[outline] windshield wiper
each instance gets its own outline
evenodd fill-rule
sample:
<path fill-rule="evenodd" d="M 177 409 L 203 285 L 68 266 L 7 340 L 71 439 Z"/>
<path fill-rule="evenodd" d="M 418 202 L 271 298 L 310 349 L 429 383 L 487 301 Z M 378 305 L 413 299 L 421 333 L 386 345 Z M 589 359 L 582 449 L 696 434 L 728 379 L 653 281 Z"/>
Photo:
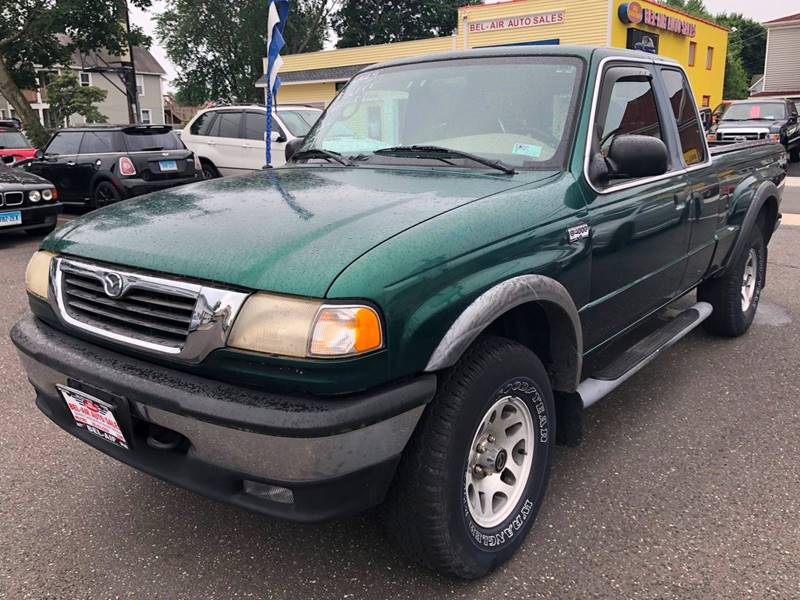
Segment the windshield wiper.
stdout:
<path fill-rule="evenodd" d="M 336 162 L 344 166 L 356 166 L 355 163 L 336 152 L 319 148 L 309 148 L 311 149 L 302 150 L 297 152 L 292 156 L 292 160 L 306 158 L 320 158 Z"/>
<path fill-rule="evenodd" d="M 436 155 L 446 155 L 452 158 L 463 158 L 503 172 L 507 174 L 516 174 L 516 170 L 512 167 L 498 160 L 496 161 L 466 152 L 462 151 L 438 146 L 422 145 L 412 145 L 410 146 L 398 146 L 385 148 L 374 151 L 375 155 L 402 154 L 423 155 L 427 154 Z"/>

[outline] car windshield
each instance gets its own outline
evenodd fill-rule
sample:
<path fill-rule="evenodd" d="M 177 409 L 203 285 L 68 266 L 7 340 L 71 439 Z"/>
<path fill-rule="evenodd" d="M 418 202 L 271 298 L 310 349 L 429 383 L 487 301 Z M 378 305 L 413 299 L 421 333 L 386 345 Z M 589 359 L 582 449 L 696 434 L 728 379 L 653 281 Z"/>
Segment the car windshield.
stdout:
<path fill-rule="evenodd" d="M 356 76 L 336 98 L 308 136 L 302 151 L 323 150 L 366 161 L 381 163 L 410 162 L 426 166 L 457 167 L 481 167 L 478 163 L 455 153 L 468 153 L 518 169 L 559 169 L 564 162 L 572 133 L 583 62 L 577 58 L 511 56 L 440 61 L 377 69 Z M 453 154 L 441 153 L 444 148 L 454 150 Z M 439 152 L 424 152 L 433 147 Z"/>
<path fill-rule="evenodd" d="M 27 149 L 32 147 L 22 133 L 15 131 L 0 131 L 0 149 Z"/>
<path fill-rule="evenodd" d="M 176 150 L 184 148 L 183 144 L 177 136 L 171 131 L 154 131 L 125 131 L 125 138 L 127 143 L 128 151 L 132 152 L 141 151 L 157 151 Z"/>
<path fill-rule="evenodd" d="M 278 114 L 281 120 L 289 131 L 295 137 L 302 137 L 306 136 L 314 124 L 322 113 L 318 110 L 279 110 Z"/>
<path fill-rule="evenodd" d="M 786 108 L 784 103 L 773 102 L 755 103 L 750 102 L 748 103 L 735 103 L 730 105 L 723 115 L 721 120 L 726 121 L 759 120 L 776 120 L 786 118 Z"/>

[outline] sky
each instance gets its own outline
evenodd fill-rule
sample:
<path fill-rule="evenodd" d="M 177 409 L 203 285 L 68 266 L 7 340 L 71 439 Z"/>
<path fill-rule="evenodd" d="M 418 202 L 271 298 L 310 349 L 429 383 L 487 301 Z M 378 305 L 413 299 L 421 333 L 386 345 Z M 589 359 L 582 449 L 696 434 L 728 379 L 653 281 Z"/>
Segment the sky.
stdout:
<path fill-rule="evenodd" d="M 762 22 L 788 15 L 800 10 L 797 6 L 793 9 L 786 0 L 704 0 L 705 4 L 709 11 L 715 14 L 722 12 L 734 12 L 741 13 L 757 21 Z M 131 20 L 153 38 L 153 44 L 150 50 L 155 57 L 167 72 L 167 89 L 174 89 L 169 83 L 177 77 L 175 66 L 170 62 L 155 36 L 155 23 L 152 16 L 164 10 L 165 0 L 154 0 L 148 12 L 133 8 L 131 12 Z M 501 0 L 486 0 L 486 3 L 493 3 Z"/>

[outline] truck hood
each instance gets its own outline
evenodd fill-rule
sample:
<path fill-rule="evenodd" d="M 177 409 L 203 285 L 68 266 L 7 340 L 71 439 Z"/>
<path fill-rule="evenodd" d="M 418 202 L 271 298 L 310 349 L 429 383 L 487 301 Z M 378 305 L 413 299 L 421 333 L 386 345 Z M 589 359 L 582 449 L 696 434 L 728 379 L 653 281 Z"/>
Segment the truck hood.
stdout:
<path fill-rule="evenodd" d="M 778 130 L 785 122 L 785 120 L 778 120 L 774 121 L 766 120 L 747 120 L 743 121 L 720 121 L 716 126 L 715 131 L 720 131 L 724 132 L 729 130 L 748 129 Z"/>
<path fill-rule="evenodd" d="M 114 264 L 223 283 L 247 288 L 322 298 L 335 278 L 352 262 L 382 242 L 412 227 L 469 202 L 552 176 L 553 172 L 525 172 L 512 177 L 438 170 L 365 168 L 301 167 L 265 171 L 249 175 L 208 181 L 125 201 L 77 219 L 45 240 L 43 249 Z"/>

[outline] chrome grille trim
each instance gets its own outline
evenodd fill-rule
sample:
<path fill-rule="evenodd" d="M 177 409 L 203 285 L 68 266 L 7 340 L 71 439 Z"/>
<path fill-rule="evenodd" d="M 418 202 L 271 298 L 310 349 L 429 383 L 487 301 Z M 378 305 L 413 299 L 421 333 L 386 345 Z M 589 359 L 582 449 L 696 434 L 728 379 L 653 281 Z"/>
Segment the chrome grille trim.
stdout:
<path fill-rule="evenodd" d="M 168 355 L 183 362 L 194 363 L 200 362 L 213 350 L 224 347 L 235 319 L 248 294 L 116 268 L 96 265 L 77 260 L 60 257 L 53 261 L 51 276 L 51 304 L 66 325 L 117 343 L 153 354 Z M 108 273 L 122 279 L 122 286 L 120 295 L 109 295 L 103 282 Z"/>

